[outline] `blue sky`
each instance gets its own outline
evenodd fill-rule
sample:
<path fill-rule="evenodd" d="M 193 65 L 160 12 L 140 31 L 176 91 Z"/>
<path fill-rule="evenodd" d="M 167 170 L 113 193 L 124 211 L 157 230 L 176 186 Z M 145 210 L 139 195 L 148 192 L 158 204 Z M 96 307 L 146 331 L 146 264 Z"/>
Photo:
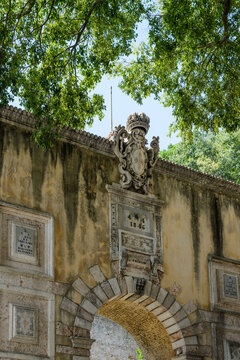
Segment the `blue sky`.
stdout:
<path fill-rule="evenodd" d="M 181 138 L 173 134 L 171 138 L 168 137 L 169 129 L 170 124 L 174 121 L 171 108 L 167 108 L 155 100 L 153 96 L 145 100 L 142 105 L 137 104 L 130 96 L 124 94 L 118 86 L 120 79 L 116 78 L 109 80 L 106 76 L 96 88 L 96 93 L 103 94 L 107 108 L 105 112 L 105 117 L 101 122 L 96 119 L 91 128 L 87 127 L 86 130 L 95 134 L 105 137 L 109 134 L 111 128 L 110 101 L 110 88 L 112 85 L 113 99 L 113 127 L 120 125 L 125 125 L 129 115 L 135 112 L 139 113 L 143 112 L 150 117 L 150 128 L 147 137 L 149 144 L 153 136 L 159 136 L 160 140 L 160 149 L 166 149 L 170 143 L 174 144 L 181 141 Z M 147 20 L 140 22 L 137 30 L 138 36 L 133 46 L 133 48 L 137 46 L 142 42 L 147 41 L 148 33 L 149 30 Z"/>
<path fill-rule="evenodd" d="M 138 104 L 129 96 L 124 94 L 118 86 L 118 79 L 110 79 L 104 78 L 100 84 L 96 88 L 96 93 L 103 94 L 105 99 L 107 109 L 106 109 L 104 118 L 101 122 L 96 119 L 91 128 L 87 126 L 85 130 L 103 137 L 106 137 L 109 133 L 111 128 L 110 93 L 110 88 L 112 85 L 113 121 L 113 127 L 120 125 L 125 125 L 129 115 L 135 112 L 139 113 L 143 112 L 150 117 L 150 129 L 147 135 L 148 142 L 150 143 L 152 136 L 160 136 L 160 148 L 165 150 L 170 143 L 174 144 L 182 139 L 173 134 L 171 138 L 168 137 L 169 129 L 170 124 L 174 121 L 172 114 L 171 108 L 166 108 L 152 97 L 150 97 L 144 101 L 142 106 Z"/>

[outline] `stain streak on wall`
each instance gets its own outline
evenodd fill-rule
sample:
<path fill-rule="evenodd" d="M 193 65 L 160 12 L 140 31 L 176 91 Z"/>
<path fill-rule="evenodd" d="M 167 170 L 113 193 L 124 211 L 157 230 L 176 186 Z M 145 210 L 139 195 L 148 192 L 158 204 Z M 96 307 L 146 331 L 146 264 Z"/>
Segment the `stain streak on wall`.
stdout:
<path fill-rule="evenodd" d="M 222 230 L 222 226 L 221 211 L 219 202 L 218 198 L 214 195 L 213 194 L 211 201 L 210 210 L 211 208 L 211 220 L 212 230 L 213 236 L 214 250 L 215 255 L 222 256 L 223 256 L 223 245 Z"/>
<path fill-rule="evenodd" d="M 49 156 L 49 152 L 43 152 L 41 148 L 37 148 L 35 144 L 31 144 L 30 149 L 30 153 L 32 161 L 32 176 L 33 192 L 34 204 L 35 208 L 40 209 L 40 207 L 42 199 L 42 188 L 44 181 L 45 174 L 46 168 L 48 165 Z"/>
<path fill-rule="evenodd" d="M 198 194 L 193 188 L 191 191 L 191 221 L 192 239 L 193 243 L 194 259 L 194 272 L 196 280 L 199 280 L 199 267 L 200 253 L 199 255 L 200 249 L 200 243 L 199 222 L 199 203 Z"/>
<path fill-rule="evenodd" d="M 4 145 L 5 129 L 2 123 L 0 121 L 0 179 L 1 179 L 3 163 L 4 152 L 3 149 Z"/>
<path fill-rule="evenodd" d="M 70 261 L 74 260 L 75 254 L 72 244 L 74 238 L 75 230 L 77 222 L 78 214 L 78 201 L 79 173 L 82 159 L 81 152 L 78 148 L 74 147 L 67 143 L 63 143 L 61 151 L 61 158 L 63 170 L 63 181 L 64 201 L 64 205 L 68 221 L 67 226 L 67 233 L 68 255 Z"/>

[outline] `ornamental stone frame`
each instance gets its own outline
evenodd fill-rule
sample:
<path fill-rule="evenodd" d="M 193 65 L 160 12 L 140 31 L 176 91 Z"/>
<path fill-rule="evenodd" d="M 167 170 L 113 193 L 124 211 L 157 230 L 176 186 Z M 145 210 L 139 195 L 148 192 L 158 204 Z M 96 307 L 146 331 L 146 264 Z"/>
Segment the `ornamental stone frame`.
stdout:
<path fill-rule="evenodd" d="M 53 217 L 47 214 L 19 206 L 0 201 L 0 266 L 7 267 L 10 269 L 20 270 L 30 274 L 34 274 L 53 279 Z"/>
<path fill-rule="evenodd" d="M 234 261 L 230 259 L 222 258 L 215 256 L 209 255 L 209 267 L 210 287 L 210 291 L 211 309 L 221 310 L 227 312 L 234 312 L 240 314 L 240 261 Z"/>
<path fill-rule="evenodd" d="M 161 208 L 165 203 L 152 194 L 146 195 L 139 194 L 128 190 L 122 189 L 119 184 L 106 185 L 109 195 L 110 217 L 110 254 L 115 276 L 132 276 L 138 278 L 142 278 L 146 280 L 150 280 L 159 285 L 163 274 L 163 249 L 161 231 Z"/>
<path fill-rule="evenodd" d="M 191 301 L 183 306 L 178 303 L 174 297 L 170 295 L 168 291 L 155 284 L 151 281 L 146 281 L 143 293 L 139 295 L 134 292 L 134 278 L 130 276 L 124 276 L 121 281 L 115 277 L 107 279 L 97 264 L 88 270 L 98 284 L 91 288 L 79 277 L 73 282 L 71 287 L 63 298 L 60 306 L 62 318 L 66 318 L 65 313 L 69 314 L 74 321 L 73 323 L 66 325 L 63 320 L 57 323 L 57 335 L 68 335 L 72 341 L 72 346 L 57 345 L 56 352 L 63 354 L 72 354 L 74 360 L 89 360 L 91 346 L 94 340 L 90 338 L 90 332 L 94 316 L 103 305 L 117 301 L 125 302 L 130 302 L 135 306 L 142 306 L 159 320 L 164 327 L 172 345 L 172 360 L 181 359 L 181 360 L 190 359 L 200 360 L 204 356 L 211 356 L 211 347 L 199 345 L 198 335 L 206 332 L 206 327 L 200 323 L 194 324 L 190 319 L 190 315 L 196 312 L 197 308 Z M 71 298 L 71 293 L 74 291 L 81 295 L 81 302 L 75 303 Z"/>
<path fill-rule="evenodd" d="M 0 331 L 0 359 L 43 360 L 55 360 L 55 294 L 53 293 L 54 283 L 43 279 L 38 281 L 28 276 L 5 269 L 1 271 L 0 292 L 0 329 L 5 331 Z"/>
<path fill-rule="evenodd" d="M 214 330 L 213 336 L 214 340 L 213 357 L 214 360 L 238 360 L 240 355 L 240 331 L 234 326 L 234 322 L 228 321 L 229 325 L 225 326 L 223 324 L 219 324 L 215 325 Z"/>

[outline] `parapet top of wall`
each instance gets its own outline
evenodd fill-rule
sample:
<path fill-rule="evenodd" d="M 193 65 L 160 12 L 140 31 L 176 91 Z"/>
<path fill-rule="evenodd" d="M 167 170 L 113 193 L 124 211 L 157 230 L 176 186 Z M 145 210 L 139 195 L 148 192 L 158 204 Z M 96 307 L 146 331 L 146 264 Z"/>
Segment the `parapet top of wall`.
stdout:
<path fill-rule="evenodd" d="M 200 186 L 221 194 L 225 194 L 240 199 L 240 185 L 230 181 L 195 170 L 160 158 L 157 162 L 155 169 L 156 172 L 159 172 L 196 185 Z M 61 132 L 62 140 L 72 144 L 87 148 L 104 154 L 108 156 L 115 157 L 113 150 L 113 141 L 107 139 L 81 130 L 73 130 L 65 126 Z M 14 124 L 18 126 L 33 130 L 35 126 L 36 121 L 32 115 L 21 109 L 11 106 L 7 106 L 5 107 L 0 107 L 0 121 Z"/>

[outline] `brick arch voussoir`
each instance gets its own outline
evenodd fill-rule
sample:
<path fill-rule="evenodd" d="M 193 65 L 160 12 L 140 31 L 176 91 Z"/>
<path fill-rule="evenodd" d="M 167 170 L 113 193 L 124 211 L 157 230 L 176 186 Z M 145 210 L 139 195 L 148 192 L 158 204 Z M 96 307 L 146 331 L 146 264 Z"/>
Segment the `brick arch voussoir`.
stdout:
<path fill-rule="evenodd" d="M 167 290 L 157 285 L 150 281 L 146 281 L 143 294 L 136 294 L 134 287 L 134 278 L 130 276 L 126 276 L 122 278 L 113 277 L 108 280 L 99 266 L 96 265 L 88 269 L 96 282 L 95 287 L 90 287 L 79 277 L 73 282 L 69 290 L 62 300 L 60 306 L 63 313 L 66 312 L 70 315 L 70 324 L 66 325 L 63 320 L 57 323 L 57 335 L 62 335 L 71 339 L 72 346 L 56 345 L 56 353 L 72 354 L 74 360 L 90 360 L 90 349 L 93 341 L 90 337 L 90 332 L 93 320 L 95 315 L 101 306 L 107 302 L 115 299 L 128 300 L 145 307 L 150 312 L 155 315 L 165 328 L 170 338 L 175 355 L 174 360 L 179 357 L 187 359 L 188 350 L 193 351 L 197 359 L 202 359 L 198 355 L 199 342 L 198 339 L 198 330 L 191 322 L 189 315 L 198 310 L 192 301 L 182 306 L 176 300 Z M 80 294 L 82 298 L 81 302 L 78 304 L 71 299 L 72 290 Z"/>

